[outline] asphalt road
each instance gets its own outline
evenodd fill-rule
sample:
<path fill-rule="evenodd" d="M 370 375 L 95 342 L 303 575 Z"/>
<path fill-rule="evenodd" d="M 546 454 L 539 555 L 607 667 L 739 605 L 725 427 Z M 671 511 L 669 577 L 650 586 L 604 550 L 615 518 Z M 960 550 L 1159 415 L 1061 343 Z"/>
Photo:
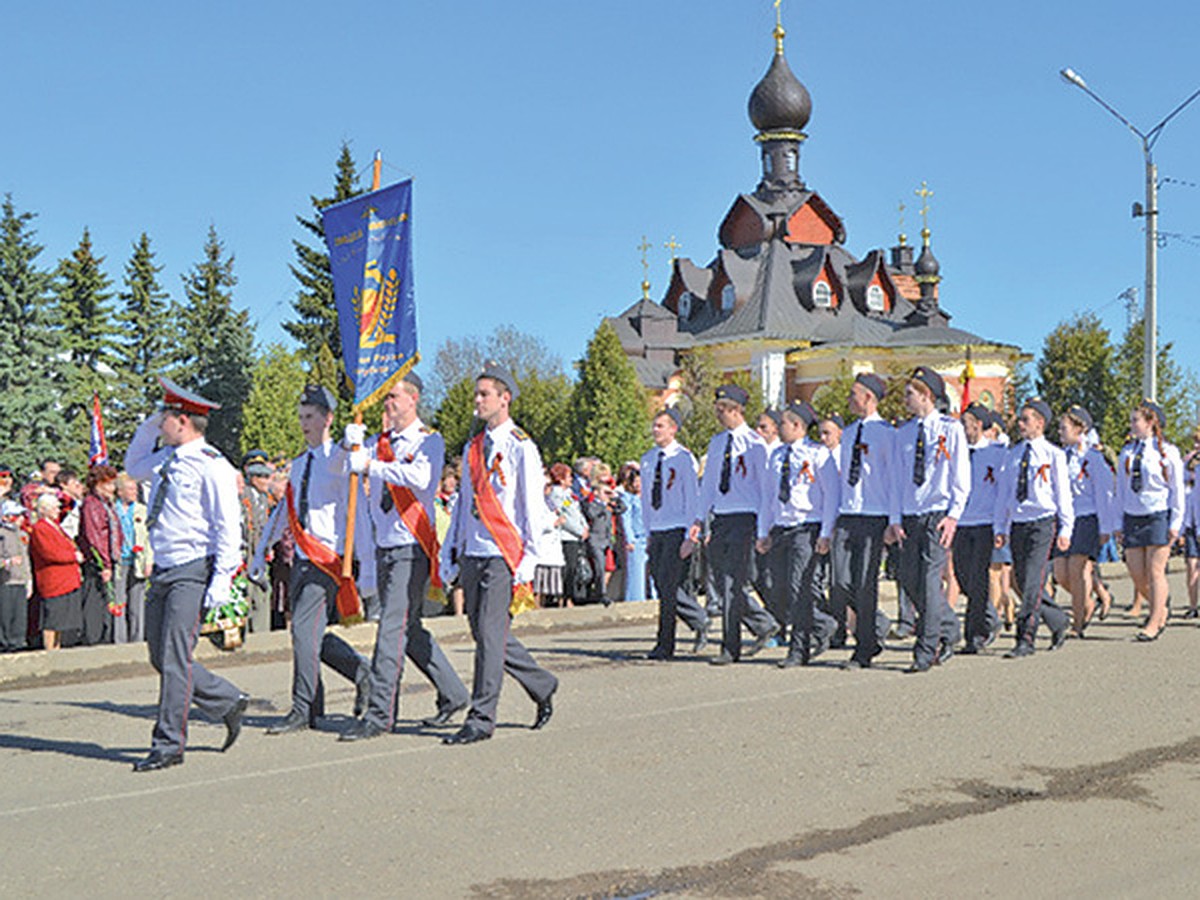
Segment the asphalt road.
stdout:
<path fill-rule="evenodd" d="M 432 711 L 433 693 L 409 671 L 399 733 L 360 743 L 338 743 L 353 697 L 347 682 L 329 683 L 328 717 L 320 731 L 268 738 L 262 728 L 287 708 L 291 667 L 280 660 L 229 666 L 222 671 L 255 697 L 242 738 L 228 754 L 217 754 L 224 728 L 194 720 L 185 766 L 136 776 L 129 765 L 147 751 L 158 684 L 146 676 L 0 691 L 0 884 L 5 896 L 384 895 L 407 897 L 728 897 L 1195 896 L 1200 878 L 1200 723 L 1198 719 L 1200 628 L 1177 619 L 1154 645 L 1131 642 L 1135 621 L 1116 613 L 1058 652 L 1010 662 L 999 658 L 1007 640 L 981 657 L 957 657 L 925 676 L 900 674 L 909 659 L 901 647 L 887 651 L 874 671 L 842 671 L 824 658 L 808 669 L 778 671 L 779 649 L 724 669 L 693 659 L 658 664 L 635 659 L 653 640 L 649 623 L 534 634 L 527 643 L 562 678 L 554 721 L 541 733 L 527 730 L 535 709 L 513 681 L 506 682 L 495 739 L 465 748 L 446 747 L 413 720 Z M 453 662 L 469 677 L 471 645 L 448 645 Z M 1184 597 L 1180 575 L 1172 575 L 1174 596 Z"/>

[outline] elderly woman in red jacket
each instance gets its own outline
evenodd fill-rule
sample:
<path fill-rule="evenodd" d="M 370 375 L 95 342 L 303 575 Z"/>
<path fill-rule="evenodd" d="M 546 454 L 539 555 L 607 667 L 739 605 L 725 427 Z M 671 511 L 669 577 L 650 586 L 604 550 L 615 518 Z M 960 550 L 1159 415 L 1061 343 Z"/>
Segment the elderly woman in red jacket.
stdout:
<path fill-rule="evenodd" d="M 56 494 L 47 492 L 38 496 L 36 502 L 37 520 L 32 529 L 30 540 L 30 553 L 36 589 L 42 600 L 42 622 L 44 647 L 48 650 L 59 649 L 61 632 L 81 629 L 81 608 L 79 598 L 81 583 L 80 564 L 82 556 L 75 543 L 63 530 L 59 522 L 61 502 Z"/>

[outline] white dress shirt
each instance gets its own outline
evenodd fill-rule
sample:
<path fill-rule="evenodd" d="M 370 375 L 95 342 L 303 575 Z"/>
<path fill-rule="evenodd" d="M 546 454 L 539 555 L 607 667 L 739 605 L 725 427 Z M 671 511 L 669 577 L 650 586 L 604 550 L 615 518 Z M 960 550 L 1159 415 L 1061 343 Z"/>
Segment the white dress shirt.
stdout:
<path fill-rule="evenodd" d="M 1101 452 L 1092 447 L 1083 445 L 1065 448 L 1075 515 L 1076 519 L 1089 515 L 1096 515 L 1100 534 L 1110 534 L 1122 528 L 1120 512 L 1117 506 L 1115 476 Z"/>
<path fill-rule="evenodd" d="M 328 440 L 318 446 L 309 448 L 293 460 L 290 467 L 289 480 L 292 488 L 297 517 L 301 517 L 304 474 L 310 454 L 312 459 L 308 482 L 308 519 L 299 523 L 309 535 L 340 555 L 344 549 L 345 528 L 349 484 L 348 455 L 336 442 Z M 281 538 L 288 523 L 286 511 L 275 518 L 271 530 L 260 542 L 260 546 L 271 547 Z M 295 551 L 298 558 L 308 560 L 307 556 L 297 543 Z M 369 537 L 369 533 L 357 541 L 356 555 Z M 356 537 L 361 533 L 356 522 Z M 286 499 L 279 502 L 286 504 Z"/>
<path fill-rule="evenodd" d="M 758 513 L 762 486 L 766 471 L 766 446 L 761 436 L 743 422 L 733 429 L 720 432 L 711 439 L 706 458 L 705 469 L 700 488 L 700 505 L 695 521 L 703 521 L 710 512 L 716 515 Z M 730 466 L 729 489 L 724 494 L 720 490 L 721 475 L 727 445 L 730 446 Z"/>
<path fill-rule="evenodd" d="M 696 473 L 696 461 L 691 452 L 673 439 L 665 448 L 653 447 L 642 456 L 640 466 L 642 485 L 642 519 L 647 533 L 688 527 L 696 520 L 699 503 L 699 483 Z M 661 455 L 661 506 L 657 510 L 652 507 L 653 488 Z"/>
<path fill-rule="evenodd" d="M 1122 449 L 1118 463 L 1116 479 L 1119 508 L 1123 514 L 1142 516 L 1169 510 L 1169 530 L 1178 532 L 1182 528 L 1184 505 L 1183 461 L 1173 444 L 1151 438 L 1143 441 L 1130 441 Z M 1142 490 L 1136 493 L 1132 488 L 1132 479 L 1134 464 L 1139 449 L 1141 450 Z"/>
<path fill-rule="evenodd" d="M 762 493 L 758 521 L 758 538 L 766 537 L 774 526 L 789 527 L 815 523 L 821 525 L 820 537 L 831 537 L 837 514 L 838 492 L 838 472 L 833 456 L 825 446 L 817 442 L 804 438 L 791 444 L 781 443 L 770 456 Z M 783 465 L 786 458 L 788 462 L 788 500 L 784 502 L 780 495 L 783 485 Z"/>
<path fill-rule="evenodd" d="M 375 545 L 382 548 L 402 547 L 417 543 L 416 538 L 400 517 L 398 508 L 389 503 L 385 512 L 383 499 L 388 493 L 387 485 L 392 484 L 410 489 L 424 509 L 431 527 L 435 522 L 434 500 L 445 458 L 444 438 L 416 419 L 401 431 L 388 433 L 394 459 L 391 463 L 378 459 L 378 435 L 369 439 L 366 446 L 371 454 L 366 478 L 362 479 L 364 486 L 369 482 L 369 496 L 364 495 L 357 501 L 368 509 Z"/>
<path fill-rule="evenodd" d="M 895 429 L 876 413 L 848 425 L 842 434 L 839 488 L 839 513 L 843 515 L 887 516 L 890 524 L 898 524 L 900 520 L 899 492 L 896 488 L 894 472 L 896 465 Z M 859 479 L 854 486 L 849 483 L 856 442 L 861 444 Z"/>
<path fill-rule="evenodd" d="M 958 527 L 987 526 L 992 527 L 995 522 L 999 488 L 1010 452 L 1008 448 L 999 442 L 989 442 L 985 439 L 979 444 L 968 447 L 968 456 L 971 469 L 971 486 L 966 505 L 958 522 Z"/>
<path fill-rule="evenodd" d="M 1010 451 L 1002 485 L 999 492 L 994 530 L 997 535 L 1009 535 L 1013 522 L 1029 522 L 1054 515 L 1058 518 L 1059 536 L 1069 539 L 1073 533 L 1074 512 L 1065 455 L 1061 449 L 1051 444 L 1043 437 L 1018 442 Z M 1027 495 L 1024 501 L 1017 500 L 1017 488 L 1021 475 L 1023 455 L 1027 446 L 1030 450 L 1027 472 Z"/>
<path fill-rule="evenodd" d="M 905 515 L 919 515 L 940 512 L 957 521 L 965 509 L 971 486 L 971 470 L 965 433 L 959 420 L 935 411 L 923 418 L 912 418 L 901 425 L 896 432 L 897 456 L 894 476 L 899 486 L 901 512 Z M 915 456 L 919 428 L 924 437 L 924 476 L 922 484 L 917 485 L 914 480 Z"/>

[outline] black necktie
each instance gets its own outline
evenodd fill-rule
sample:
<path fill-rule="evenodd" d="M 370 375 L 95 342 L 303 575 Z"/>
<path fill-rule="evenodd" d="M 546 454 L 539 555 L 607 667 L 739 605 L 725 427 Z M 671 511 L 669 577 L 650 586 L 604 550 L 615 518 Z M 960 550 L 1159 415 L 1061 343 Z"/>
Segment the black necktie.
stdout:
<path fill-rule="evenodd" d="M 165 459 L 159 471 L 159 481 L 158 488 L 154 494 L 147 517 L 147 529 L 153 528 L 156 524 L 164 504 L 169 482 L 169 472 L 176 451 L 172 449 Z"/>
<path fill-rule="evenodd" d="M 923 426 L 918 420 L 917 427 L 917 437 L 915 447 L 913 477 L 913 483 L 918 486 L 924 485 L 925 477 L 925 464 L 926 444 Z"/>
<path fill-rule="evenodd" d="M 491 456 L 493 447 L 494 446 L 493 441 L 489 433 L 485 432 L 483 444 L 483 454 L 485 466 L 486 467 Z"/>
<path fill-rule="evenodd" d="M 1029 471 L 1031 452 L 1031 445 L 1027 441 L 1019 465 L 1019 471 L 1016 492 L 1016 497 L 1019 502 L 1023 502 L 1028 498 L 1029 486 Z"/>
<path fill-rule="evenodd" d="M 720 475 L 719 488 L 720 493 L 724 495 L 728 493 L 730 489 L 731 472 L 732 464 L 732 433 L 730 432 L 727 436 Z"/>
<path fill-rule="evenodd" d="M 660 509 L 662 505 L 663 493 L 662 468 L 664 457 L 664 452 L 660 450 L 657 456 L 657 461 L 655 467 L 651 495 L 651 505 L 654 510 Z"/>
<path fill-rule="evenodd" d="M 791 450 L 790 446 L 785 446 L 784 450 L 778 494 L 781 502 L 785 504 L 790 501 L 791 489 L 791 467 L 790 462 Z"/>
<path fill-rule="evenodd" d="M 299 513 L 298 516 L 301 527 L 308 528 L 308 523 L 309 501 L 308 496 L 311 473 L 312 469 L 313 455 L 311 451 L 306 455 L 305 466 L 302 475 L 300 489 Z"/>
<path fill-rule="evenodd" d="M 862 437 L 863 423 L 860 421 L 856 430 L 854 441 L 852 448 L 852 455 L 847 480 L 848 485 L 852 487 L 856 485 L 859 481 L 861 476 L 862 456 Z"/>
<path fill-rule="evenodd" d="M 1143 441 L 1138 441 L 1136 447 L 1132 465 L 1131 488 L 1135 493 L 1140 493 L 1143 488 L 1143 469 L 1142 465 L 1144 445 Z"/>

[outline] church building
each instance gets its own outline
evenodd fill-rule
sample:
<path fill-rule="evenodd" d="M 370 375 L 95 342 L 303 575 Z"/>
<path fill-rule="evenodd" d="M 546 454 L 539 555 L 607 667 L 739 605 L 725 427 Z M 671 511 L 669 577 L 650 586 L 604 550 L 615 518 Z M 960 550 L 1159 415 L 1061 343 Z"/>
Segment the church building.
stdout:
<path fill-rule="evenodd" d="M 1014 368 L 1025 356 L 1019 347 L 998 343 L 953 326 L 940 301 L 940 267 L 932 251 L 928 226 L 922 229 L 922 248 L 916 259 L 903 234 L 891 250 L 871 249 L 860 260 L 846 249 L 846 227 L 831 204 L 802 180 L 799 153 L 811 112 L 810 93 L 793 74 L 784 56 L 784 28 L 776 23 L 774 56 L 766 73 L 750 94 L 749 113 L 761 159 L 762 177 L 754 192 L 737 196 L 719 227 L 717 255 L 704 267 L 686 258 L 673 259 L 671 280 L 660 303 L 649 298 L 648 283 L 643 283 L 643 299 L 610 320 L 645 386 L 658 395 L 659 404 L 672 404 L 678 391 L 681 353 L 707 347 L 724 373 L 748 372 L 761 383 L 766 404 L 779 407 L 795 399 L 809 400 L 819 387 L 840 373 L 874 372 L 886 376 L 906 373 L 919 364 L 933 367 L 945 378 L 952 411 L 962 406 L 964 373 L 969 373 L 969 401 L 1001 409 Z"/>

